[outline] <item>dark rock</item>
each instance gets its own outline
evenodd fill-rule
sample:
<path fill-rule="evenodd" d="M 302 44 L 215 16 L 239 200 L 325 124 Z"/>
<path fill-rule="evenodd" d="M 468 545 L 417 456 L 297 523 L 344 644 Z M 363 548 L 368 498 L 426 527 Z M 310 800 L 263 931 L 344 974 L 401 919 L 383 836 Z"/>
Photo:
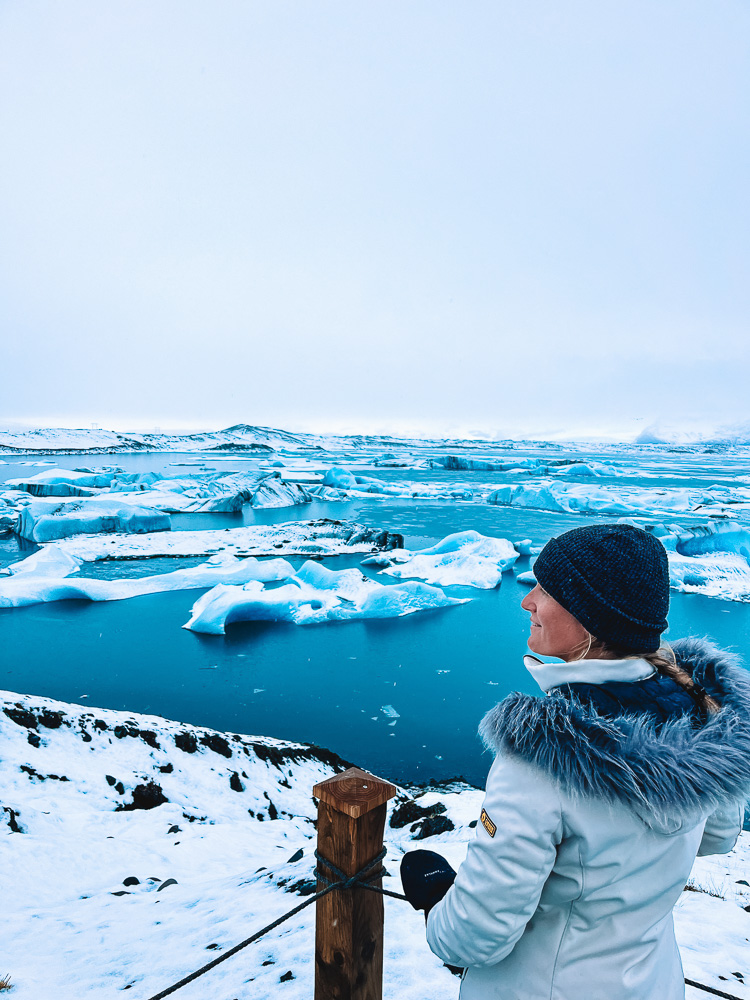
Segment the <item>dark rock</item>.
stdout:
<path fill-rule="evenodd" d="M 6 706 L 3 710 L 7 717 L 20 726 L 33 730 L 38 729 L 38 721 L 36 716 L 30 711 L 17 703 L 16 706 L 10 707 Z"/>
<path fill-rule="evenodd" d="M 80 732 L 81 740 L 86 743 L 92 742 L 92 736 L 85 730 L 81 729 Z"/>
<path fill-rule="evenodd" d="M 175 735 L 175 746 L 184 752 L 192 754 L 196 752 L 198 748 L 197 740 L 195 734 L 189 731 L 185 731 Z"/>
<path fill-rule="evenodd" d="M 41 743 L 41 739 L 37 732 L 29 731 L 27 735 L 27 739 L 29 744 L 35 747 L 39 747 Z"/>
<path fill-rule="evenodd" d="M 288 885 L 284 890 L 288 892 L 294 892 L 302 896 L 312 895 L 316 891 L 317 885 L 314 880 L 303 879 Z"/>
<path fill-rule="evenodd" d="M 446 810 L 445 804 L 439 802 L 431 806 L 421 806 L 414 800 L 408 800 L 394 809 L 390 821 L 390 827 L 398 829 L 422 819 L 444 813 Z"/>
<path fill-rule="evenodd" d="M 114 786 L 115 790 L 121 795 L 123 795 L 125 791 L 122 781 L 118 781 Z"/>
<path fill-rule="evenodd" d="M 232 751 L 227 740 L 223 737 L 216 733 L 204 734 L 200 739 L 200 743 L 216 753 L 228 758 L 232 758 Z"/>
<path fill-rule="evenodd" d="M 132 802 L 124 804 L 117 808 L 122 811 L 131 811 L 140 809 L 147 810 L 154 808 L 169 801 L 164 795 L 160 786 L 152 780 L 147 783 L 136 785 L 132 794 Z"/>
<path fill-rule="evenodd" d="M 171 826 L 168 830 L 168 834 L 174 834 L 179 833 L 181 832 L 181 828 L 177 825 L 176 824 Z"/>
<path fill-rule="evenodd" d="M 421 823 L 418 830 L 414 835 L 412 839 L 422 839 L 442 833 L 451 831 L 455 829 L 453 822 L 447 817 L 440 815 L 426 817 Z"/>
<path fill-rule="evenodd" d="M 302 848 L 300 848 L 289 858 L 287 863 L 294 863 L 302 859 L 304 855 L 304 852 Z"/>
<path fill-rule="evenodd" d="M 144 730 L 139 730 L 139 734 L 141 739 L 150 746 L 155 749 L 161 749 L 157 739 L 155 731 Z"/>
<path fill-rule="evenodd" d="M 125 890 L 118 890 L 120 891 L 115 891 L 111 893 L 114 896 L 122 896 L 126 895 L 131 894 L 131 893 Z"/>
<path fill-rule="evenodd" d="M 127 887 L 128 886 L 139 885 L 140 881 L 137 877 L 131 876 L 124 879 L 122 884 Z"/>
<path fill-rule="evenodd" d="M 237 772 L 232 772 L 229 783 L 231 789 L 237 792 L 243 792 L 245 788 Z"/>
<path fill-rule="evenodd" d="M 472 829 L 476 828 L 477 824 L 478 821 L 476 819 L 471 821 L 468 825 L 469 828 Z"/>
<path fill-rule="evenodd" d="M 206 950 L 215 950 L 220 948 L 220 945 L 217 943 L 212 943 L 206 946 Z"/>
<path fill-rule="evenodd" d="M 96 729 L 100 731 L 107 731 L 108 727 L 106 723 L 102 720 L 96 719 L 93 724 Z"/>
<path fill-rule="evenodd" d="M 45 709 L 39 713 L 38 720 L 41 725 L 52 730 L 58 728 L 62 725 L 64 717 L 62 712 Z"/>
<path fill-rule="evenodd" d="M 295 979 L 295 977 L 291 971 L 289 970 L 281 976 L 279 982 L 287 982 Z"/>
<path fill-rule="evenodd" d="M 121 739 L 125 738 L 127 736 L 134 738 L 140 736 L 140 731 L 135 726 L 129 725 L 119 725 L 114 727 L 113 732 L 116 738 Z"/>
<path fill-rule="evenodd" d="M 176 879 L 170 878 L 163 882 L 156 891 L 159 892 L 163 890 L 163 889 L 172 885 L 177 885 L 178 883 Z"/>
<path fill-rule="evenodd" d="M 262 962 L 262 966 L 269 966 L 275 964 L 274 960 L 269 959 Z"/>
<path fill-rule="evenodd" d="M 159 767 L 159 771 L 162 773 L 172 773 L 174 769 L 173 765 L 170 763 Z"/>
<path fill-rule="evenodd" d="M 24 833 L 24 831 L 17 821 L 17 816 L 20 815 L 20 811 L 17 811 L 7 806 L 3 806 L 3 811 L 8 814 L 8 818 L 7 823 L 12 833 Z"/>

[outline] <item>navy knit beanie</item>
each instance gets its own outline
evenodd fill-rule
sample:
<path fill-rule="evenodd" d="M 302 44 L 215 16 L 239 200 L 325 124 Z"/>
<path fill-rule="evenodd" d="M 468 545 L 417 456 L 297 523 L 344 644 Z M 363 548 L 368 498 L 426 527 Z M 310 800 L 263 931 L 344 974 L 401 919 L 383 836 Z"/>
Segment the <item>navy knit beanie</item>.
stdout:
<path fill-rule="evenodd" d="M 633 652 L 654 652 L 660 647 L 660 635 L 666 628 L 669 603 L 669 578 L 667 557 L 664 547 L 656 538 L 645 531 L 627 524 L 601 524 L 576 528 L 550 540 L 537 558 L 533 571 L 540 586 L 568 611 L 599 641 Z"/>

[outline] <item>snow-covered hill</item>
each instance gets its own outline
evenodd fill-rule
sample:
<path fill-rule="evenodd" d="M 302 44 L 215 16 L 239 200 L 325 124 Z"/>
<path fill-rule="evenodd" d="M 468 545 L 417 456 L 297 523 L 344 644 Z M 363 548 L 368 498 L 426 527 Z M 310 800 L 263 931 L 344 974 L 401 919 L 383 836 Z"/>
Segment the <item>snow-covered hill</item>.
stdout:
<path fill-rule="evenodd" d="M 146 1000 L 301 902 L 309 892 L 315 842 L 313 784 L 347 766 L 336 754 L 310 745 L 223 733 L 148 716 L 85 708 L 41 698 L 0 693 L 0 755 L 4 764 L 0 802 L 0 869 L 3 873 L 1 974 L 10 975 L 17 1000 L 104 998 L 125 990 L 133 1000 Z M 750 994 L 740 979 L 749 976 L 750 886 L 750 834 L 745 834 L 731 856 L 697 860 L 691 890 L 684 893 L 675 915 L 688 977 L 745 998 Z M 202 1000 L 206 997 L 309 1000 L 313 992 L 314 905 L 178 993 L 180 1000 Z M 398 868 L 402 852 L 421 846 L 440 851 L 457 867 L 474 832 L 483 794 L 463 784 L 402 792 L 390 807 L 387 828 L 389 888 L 399 891 Z M 448 1000 L 457 996 L 458 982 L 425 947 L 423 918 L 403 902 L 386 898 L 384 996 L 389 1000 Z M 689 989 L 690 998 L 706 995 Z"/>

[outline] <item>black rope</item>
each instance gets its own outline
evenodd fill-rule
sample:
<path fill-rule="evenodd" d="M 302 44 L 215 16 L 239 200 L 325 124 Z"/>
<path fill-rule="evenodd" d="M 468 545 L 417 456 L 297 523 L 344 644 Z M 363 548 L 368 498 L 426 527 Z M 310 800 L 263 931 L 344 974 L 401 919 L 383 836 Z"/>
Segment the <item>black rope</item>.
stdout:
<path fill-rule="evenodd" d="M 336 881 L 331 880 L 316 867 L 313 873 L 318 880 L 324 883 L 326 887 L 229 950 L 165 990 L 153 996 L 148 1000 L 162 1000 L 231 957 L 313 903 L 335 890 L 361 888 L 406 900 L 407 897 L 375 886 L 369 883 L 382 879 L 384 872 L 381 863 L 386 854 L 386 847 L 374 859 L 349 878 L 338 868 L 316 851 L 314 857 L 336 877 Z"/>
<path fill-rule="evenodd" d="M 723 998 L 726 1000 L 741 1000 L 734 995 L 730 994 L 685 978 L 685 982 L 686 984 L 716 996 Z"/>
<path fill-rule="evenodd" d="M 360 888 L 408 901 L 405 895 L 390 891 L 371 884 L 381 879 L 385 873 L 381 863 L 387 854 L 385 846 L 376 857 L 352 876 L 346 876 L 344 872 L 316 850 L 315 855 L 319 865 L 315 867 L 313 874 L 319 882 L 324 883 L 326 887 L 232 948 L 170 987 L 149 998 L 149 1000 L 162 1000 L 184 986 L 198 978 L 234 955 L 307 907 L 337 889 L 344 890 Z M 736 996 L 685 978 L 686 984 L 726 1000 L 741 1000 Z M 320 870 L 320 864 L 327 869 L 335 878 L 331 879 Z"/>
<path fill-rule="evenodd" d="M 395 898 L 408 901 L 407 896 L 369 884 L 382 878 L 384 873 L 382 866 L 368 875 L 371 870 L 382 861 L 386 854 L 385 846 L 377 857 L 353 876 L 348 878 L 343 871 L 334 865 L 316 850 L 315 857 L 320 863 L 336 876 L 338 881 L 332 881 L 316 867 L 313 873 L 317 879 L 331 888 L 339 887 L 344 888 L 362 888 Z"/>

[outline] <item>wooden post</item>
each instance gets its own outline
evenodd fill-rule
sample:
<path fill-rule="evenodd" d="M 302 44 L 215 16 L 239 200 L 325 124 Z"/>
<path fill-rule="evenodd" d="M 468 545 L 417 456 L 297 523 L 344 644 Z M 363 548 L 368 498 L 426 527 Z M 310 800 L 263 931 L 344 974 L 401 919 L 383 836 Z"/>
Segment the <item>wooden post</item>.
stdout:
<path fill-rule="evenodd" d="M 334 890 L 316 903 L 315 1000 L 382 1000 L 384 896 L 364 889 Z M 351 768 L 313 787 L 313 794 L 318 800 L 318 851 L 348 876 L 353 875 L 379 854 L 382 848 L 387 802 L 398 791 L 393 785 L 357 768 Z M 317 892 L 326 887 L 318 881 Z M 377 880 L 373 884 L 380 887 L 383 881 Z"/>

